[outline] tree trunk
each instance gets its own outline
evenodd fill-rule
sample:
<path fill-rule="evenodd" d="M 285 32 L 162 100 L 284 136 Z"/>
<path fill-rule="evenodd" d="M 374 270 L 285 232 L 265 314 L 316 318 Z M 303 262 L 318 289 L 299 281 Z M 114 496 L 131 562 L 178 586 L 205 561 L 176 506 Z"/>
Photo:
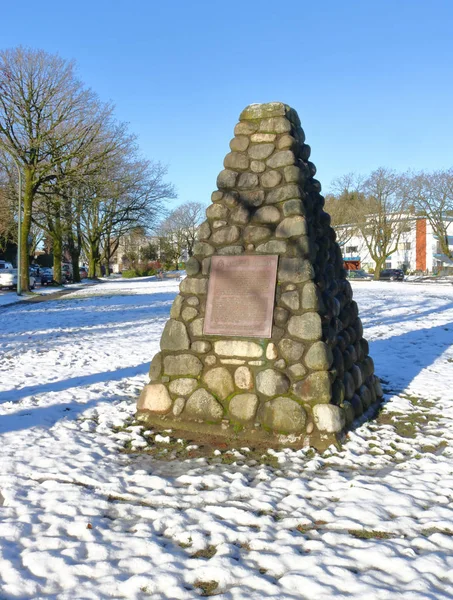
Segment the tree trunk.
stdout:
<path fill-rule="evenodd" d="M 28 239 L 30 234 L 31 226 L 32 205 L 34 197 L 33 182 L 33 171 L 28 168 L 25 171 L 25 176 L 23 200 L 23 216 L 21 226 L 21 237 L 19 241 L 21 253 L 21 264 L 17 266 L 20 273 L 21 285 L 23 291 L 29 291 L 29 248 Z"/>
<path fill-rule="evenodd" d="M 374 259 L 375 261 L 375 265 L 374 280 L 379 280 L 381 271 L 383 266 L 385 262 L 385 258 L 383 259 Z"/>
<path fill-rule="evenodd" d="M 55 232 L 52 236 L 53 244 L 53 277 L 54 281 L 60 284 L 62 283 L 62 274 L 61 270 L 62 258 L 62 242 L 61 235 Z"/>
<path fill-rule="evenodd" d="M 99 242 L 95 240 L 90 240 L 89 243 L 88 271 L 88 278 L 97 278 L 100 274 L 100 261 Z"/>

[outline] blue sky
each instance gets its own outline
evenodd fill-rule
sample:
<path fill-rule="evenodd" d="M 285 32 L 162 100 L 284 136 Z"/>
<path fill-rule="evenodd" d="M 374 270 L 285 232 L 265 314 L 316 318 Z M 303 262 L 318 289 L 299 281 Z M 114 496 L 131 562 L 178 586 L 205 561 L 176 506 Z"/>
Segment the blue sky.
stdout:
<path fill-rule="evenodd" d="M 398 170 L 453 167 L 453 2 L 449 0 L 329 0 L 282 2 L 270 1 L 175 1 L 164 3 L 151 0 L 81 0 L 69 3 L 51 0 L 40 3 L 24 1 L 3 3 L 0 48 L 22 45 L 45 50 L 76 61 L 80 78 L 96 91 L 102 100 L 114 102 L 118 119 L 129 122 L 145 157 L 168 164 L 168 179 L 176 185 L 179 197 L 172 205 L 190 201 L 209 202 L 241 109 L 253 102 L 283 101 L 298 110 L 324 192 L 328 190 L 333 178 L 352 171 L 366 174 L 381 165 Z"/>

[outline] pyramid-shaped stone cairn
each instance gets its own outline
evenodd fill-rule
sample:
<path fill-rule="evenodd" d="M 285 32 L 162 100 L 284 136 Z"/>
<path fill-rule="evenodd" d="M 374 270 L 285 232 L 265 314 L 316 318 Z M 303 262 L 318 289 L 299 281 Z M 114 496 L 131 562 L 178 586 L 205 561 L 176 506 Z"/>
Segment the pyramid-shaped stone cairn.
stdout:
<path fill-rule="evenodd" d="M 186 264 L 187 277 L 182 281 L 161 338 L 161 351 L 152 360 L 150 371 L 151 383 L 145 387 L 138 402 L 137 418 L 164 429 L 185 430 L 192 433 L 221 435 L 237 439 L 323 448 L 336 441 L 361 414 L 382 399 L 382 389 L 376 376 L 350 284 L 346 279 L 341 251 L 324 205 L 320 182 L 314 178 L 316 172 L 297 112 L 284 103 L 252 104 L 242 112 L 217 182 L 218 187 L 206 212 L 207 219 L 200 227 L 193 255 Z"/>

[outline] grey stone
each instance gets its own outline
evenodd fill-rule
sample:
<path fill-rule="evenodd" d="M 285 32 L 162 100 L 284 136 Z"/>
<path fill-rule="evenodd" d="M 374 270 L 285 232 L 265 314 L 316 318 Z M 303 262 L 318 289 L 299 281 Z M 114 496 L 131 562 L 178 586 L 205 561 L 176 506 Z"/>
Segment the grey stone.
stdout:
<path fill-rule="evenodd" d="M 266 358 L 269 360 L 274 360 L 278 358 L 278 354 L 276 345 L 272 342 L 271 342 L 267 345 L 266 352 Z"/>
<path fill-rule="evenodd" d="M 190 306 L 191 306 L 195 307 L 199 305 L 199 300 L 196 296 L 192 296 L 192 297 L 187 298 L 186 303 Z"/>
<path fill-rule="evenodd" d="M 250 168 L 252 172 L 256 173 L 260 173 L 264 172 L 266 168 L 266 164 L 262 161 L 252 160 L 250 164 Z"/>
<path fill-rule="evenodd" d="M 295 341 L 288 338 L 283 338 L 278 345 L 279 351 L 282 357 L 290 364 L 299 361 L 303 353 L 305 348 L 303 344 Z"/>
<path fill-rule="evenodd" d="M 269 103 L 256 103 L 248 106 L 240 113 L 240 121 L 247 120 L 260 120 L 266 118 L 272 117 L 285 116 L 288 107 L 284 104 L 280 102 L 271 102 Z"/>
<path fill-rule="evenodd" d="M 345 390 L 345 397 L 347 400 L 351 400 L 354 395 L 355 389 L 355 387 L 354 380 L 352 376 L 349 372 L 346 372 L 343 378 L 343 382 Z"/>
<path fill-rule="evenodd" d="M 211 257 L 207 257 L 202 260 L 202 275 L 206 276 L 209 275 L 211 263 Z"/>
<path fill-rule="evenodd" d="M 341 405 L 343 403 L 345 395 L 345 387 L 342 380 L 336 378 L 332 386 L 332 403 L 337 405 Z"/>
<path fill-rule="evenodd" d="M 201 295 L 203 295 L 207 293 L 208 280 L 204 278 L 203 279 L 187 277 L 180 283 L 180 291 L 183 293 Z"/>
<path fill-rule="evenodd" d="M 199 359 L 191 354 L 180 354 L 178 355 L 167 355 L 164 359 L 164 373 L 169 376 L 185 375 L 198 376 L 202 369 L 202 364 Z"/>
<path fill-rule="evenodd" d="M 302 305 L 303 309 L 308 310 L 318 310 L 319 308 L 318 293 L 316 285 L 312 282 L 308 282 L 303 286 L 302 295 Z"/>
<path fill-rule="evenodd" d="M 280 172 L 276 170 L 271 170 L 266 172 L 261 176 L 260 181 L 262 187 L 267 188 L 273 188 L 277 186 L 281 182 L 282 176 Z"/>
<path fill-rule="evenodd" d="M 179 396 L 188 396 L 197 388 L 198 384 L 197 380 L 192 378 L 179 378 L 175 379 L 169 383 L 169 389 L 172 394 Z"/>
<path fill-rule="evenodd" d="M 256 377 L 256 387 L 259 392 L 266 396 L 270 397 L 279 394 L 284 394 L 288 391 L 289 385 L 289 380 L 285 375 L 278 371 L 271 369 L 266 369 L 266 370 L 259 372 Z"/>
<path fill-rule="evenodd" d="M 298 166 L 294 165 L 290 165 L 283 168 L 285 180 L 288 183 L 298 183 L 301 177 L 301 172 Z"/>
<path fill-rule="evenodd" d="M 213 192 L 212 191 L 211 198 L 212 202 L 217 202 L 221 200 L 224 196 L 224 192 L 217 190 Z"/>
<path fill-rule="evenodd" d="M 226 246 L 219 249 L 218 252 L 219 255 L 239 255 L 243 253 L 245 249 L 241 246 Z"/>
<path fill-rule="evenodd" d="M 284 117 L 272 117 L 268 118 L 262 119 L 259 125 L 259 131 L 279 134 L 289 132 L 291 129 L 291 123 Z"/>
<path fill-rule="evenodd" d="M 274 142 L 276 138 L 276 134 L 266 133 L 253 133 L 250 138 L 252 143 L 259 143 Z"/>
<path fill-rule="evenodd" d="M 204 257 L 211 256 L 215 251 L 214 247 L 206 242 L 196 242 L 194 246 L 193 251 L 194 255 L 199 256 L 203 258 Z"/>
<path fill-rule="evenodd" d="M 189 330 L 191 337 L 191 338 L 196 337 L 201 337 L 203 336 L 203 332 L 204 318 L 201 317 L 196 319 L 189 324 Z"/>
<path fill-rule="evenodd" d="M 299 310 L 300 302 L 299 293 L 296 291 L 290 291 L 284 292 L 281 296 L 280 301 L 287 307 L 293 311 Z"/>
<path fill-rule="evenodd" d="M 216 364 L 217 360 L 216 356 L 212 354 L 205 357 L 204 361 L 207 366 L 212 366 Z"/>
<path fill-rule="evenodd" d="M 244 152 L 248 147 L 250 143 L 250 140 L 248 136 L 240 135 L 242 136 L 237 136 L 230 141 L 230 147 L 233 152 Z"/>
<path fill-rule="evenodd" d="M 229 189 L 234 188 L 238 176 L 237 172 L 227 169 L 225 169 L 218 174 L 217 181 L 217 187 L 220 189 Z"/>
<path fill-rule="evenodd" d="M 292 388 L 294 395 L 305 401 L 309 402 L 326 403 L 330 402 L 331 396 L 331 384 L 328 372 L 322 371 L 312 373 L 305 378 L 295 383 Z"/>
<path fill-rule="evenodd" d="M 299 340 L 308 341 L 315 341 L 321 339 L 322 334 L 321 319 L 317 313 L 311 312 L 300 315 L 295 315 L 290 318 L 288 325 L 288 331 L 291 336 Z"/>
<path fill-rule="evenodd" d="M 240 175 L 237 185 L 238 189 L 251 189 L 257 186 L 259 181 L 257 174 L 248 172 L 245 172 Z"/>
<path fill-rule="evenodd" d="M 278 275 L 278 281 L 282 283 L 288 282 L 295 283 L 303 283 L 313 278 L 314 274 L 312 266 L 308 260 L 300 258 L 292 258 L 282 257 L 279 262 Z"/>
<path fill-rule="evenodd" d="M 304 216 L 293 216 L 284 218 L 280 223 L 277 228 L 275 234 L 277 238 L 289 238 L 297 236 L 306 235 L 307 231 L 307 224 Z"/>
<path fill-rule="evenodd" d="M 298 185 L 294 184 L 287 184 L 271 190 L 267 193 L 266 198 L 266 204 L 274 204 L 286 201 L 292 199 L 300 199 L 301 193 Z"/>
<path fill-rule="evenodd" d="M 151 381 L 154 381 L 160 377 L 162 370 L 162 356 L 161 352 L 158 352 L 153 358 L 150 365 L 149 374 Z"/>
<path fill-rule="evenodd" d="M 183 297 L 179 295 L 177 296 L 176 296 L 173 302 L 172 306 L 170 310 L 170 317 L 176 319 L 180 317 L 182 305 L 183 303 Z"/>
<path fill-rule="evenodd" d="M 351 366 L 350 372 L 353 378 L 356 391 L 361 386 L 363 382 L 362 373 L 360 369 L 357 364 L 356 366 L 355 364 Z"/>
<path fill-rule="evenodd" d="M 223 340 L 214 342 L 214 351 L 218 356 L 233 357 L 258 358 L 263 355 L 263 349 L 259 344 L 250 341 L 230 340 Z"/>
<path fill-rule="evenodd" d="M 372 402 L 372 398 L 371 393 L 367 386 L 365 385 L 361 385 L 358 392 L 364 408 L 364 410 L 367 410 L 370 406 Z"/>
<path fill-rule="evenodd" d="M 211 348 L 211 346 L 210 342 L 202 340 L 200 340 L 192 343 L 190 349 L 194 352 L 201 354 L 204 354 L 208 352 Z"/>
<path fill-rule="evenodd" d="M 306 354 L 304 360 L 307 367 L 314 370 L 328 370 L 332 364 L 333 358 L 332 351 L 328 345 L 321 341 L 318 341 L 311 345 Z"/>
<path fill-rule="evenodd" d="M 229 212 L 228 208 L 222 204 L 211 204 L 206 210 L 206 215 L 208 219 L 213 220 L 224 220 L 228 218 Z"/>
<path fill-rule="evenodd" d="M 278 149 L 285 149 L 295 147 L 297 144 L 295 138 L 290 135 L 286 134 L 287 135 L 282 135 L 278 140 L 277 145 Z"/>
<path fill-rule="evenodd" d="M 160 342 L 160 346 L 161 350 L 185 350 L 189 349 L 190 343 L 186 328 L 184 323 L 173 319 L 169 319 L 164 328 Z"/>
<path fill-rule="evenodd" d="M 234 133 L 236 136 L 241 135 L 249 135 L 257 131 L 258 129 L 258 123 L 254 122 L 250 122 L 244 121 L 246 122 L 241 122 L 236 125 L 234 129 Z"/>
<path fill-rule="evenodd" d="M 283 215 L 286 217 L 294 215 L 304 215 L 304 210 L 302 200 L 298 199 L 292 199 L 287 201 L 283 205 Z"/>
<path fill-rule="evenodd" d="M 197 231 L 197 240 L 201 240 L 200 241 L 209 239 L 211 232 L 211 230 L 208 221 L 204 221 L 199 227 Z"/>
<path fill-rule="evenodd" d="M 287 245 L 285 241 L 279 240 L 271 240 L 256 247 L 256 252 L 266 254 L 284 254 L 287 249 Z"/>
<path fill-rule="evenodd" d="M 275 148 L 274 143 L 261 143 L 259 144 L 252 144 L 248 149 L 248 154 L 252 159 L 257 160 L 263 160 L 267 158 L 271 155 Z"/>
<path fill-rule="evenodd" d="M 242 205 L 246 207 L 253 207 L 255 208 L 260 206 L 264 203 L 265 194 L 263 190 L 247 190 L 245 191 L 241 191 L 239 198 Z"/>
<path fill-rule="evenodd" d="M 230 222 L 241 225 L 246 225 L 250 218 L 250 212 L 245 206 L 239 206 L 231 213 Z"/>
<path fill-rule="evenodd" d="M 286 361 L 283 359 L 279 359 L 275 361 L 274 366 L 275 368 L 282 369 L 282 370 L 286 368 Z"/>
<path fill-rule="evenodd" d="M 197 274 L 200 270 L 200 264 L 196 258 L 192 256 L 188 260 L 185 264 L 185 269 L 188 276 L 192 276 Z"/>
<path fill-rule="evenodd" d="M 175 417 L 179 416 L 182 412 L 184 408 L 186 402 L 185 398 L 180 397 L 175 400 L 173 405 L 172 412 Z"/>
<path fill-rule="evenodd" d="M 375 377 L 374 381 L 375 391 L 378 398 L 382 398 L 384 394 L 381 386 L 381 383 L 378 377 Z"/>
<path fill-rule="evenodd" d="M 233 379 L 229 371 L 224 367 L 217 367 L 206 372 L 203 376 L 203 380 L 207 387 L 218 397 L 223 400 L 234 391 L 234 386 Z"/>
<path fill-rule="evenodd" d="M 267 223 L 274 224 L 280 222 L 280 213 L 277 207 L 271 206 L 265 206 L 258 209 L 255 214 L 252 220 L 262 223 Z"/>
<path fill-rule="evenodd" d="M 264 426 L 268 427 L 274 431 L 281 433 L 297 433 L 303 430 L 306 422 L 306 414 L 303 408 L 295 401 L 285 397 L 279 397 L 267 402 L 263 406 L 261 419 Z"/>
<path fill-rule="evenodd" d="M 288 371 L 290 375 L 294 380 L 298 380 L 301 379 L 306 376 L 307 372 L 307 370 L 302 363 L 297 363 L 293 365 L 291 365 L 288 369 Z"/>
<path fill-rule="evenodd" d="M 274 310 L 274 321 L 276 325 L 284 326 L 283 325 L 287 322 L 289 314 L 287 310 L 281 307 L 276 307 Z"/>
<path fill-rule="evenodd" d="M 251 421 L 255 416 L 259 401 L 256 394 L 248 393 L 236 394 L 230 401 L 229 406 L 229 413 L 233 419 L 236 419 L 242 421 Z"/>
<path fill-rule="evenodd" d="M 211 241 L 216 244 L 231 244 L 238 240 L 240 235 L 240 231 L 238 227 L 234 225 L 225 227 L 214 232 L 211 237 Z"/>
<path fill-rule="evenodd" d="M 224 412 L 222 406 L 214 397 L 211 393 L 204 389 L 198 389 L 188 398 L 183 414 L 191 419 L 203 420 L 217 422 L 221 420 Z"/>
<path fill-rule="evenodd" d="M 266 162 L 266 164 L 268 167 L 273 169 L 287 166 L 294 165 L 296 160 L 293 152 L 289 150 L 283 150 L 274 153 Z"/>
<path fill-rule="evenodd" d="M 326 404 L 318 404 L 313 407 L 313 414 L 316 425 L 320 431 L 330 433 L 336 433 L 341 431 L 345 425 L 345 417 L 343 409 L 337 406 Z"/>
<path fill-rule="evenodd" d="M 243 232 L 243 238 L 246 243 L 256 243 L 268 239 L 271 235 L 271 231 L 267 227 L 257 226 L 247 226 Z"/>
<path fill-rule="evenodd" d="M 246 154 L 244 154 L 237 152 L 231 152 L 225 156 L 224 163 L 225 168 L 229 169 L 238 170 L 244 170 L 248 169 L 249 165 L 249 159 Z"/>
<path fill-rule="evenodd" d="M 272 328 L 272 336 L 271 336 L 274 341 L 277 342 L 281 340 L 285 332 L 284 329 L 274 326 Z"/>
<path fill-rule="evenodd" d="M 251 371 L 248 367 L 244 366 L 239 366 L 236 370 L 234 374 L 234 381 L 236 386 L 240 389 L 249 390 L 253 388 L 253 376 Z"/>
<path fill-rule="evenodd" d="M 355 417 L 355 413 L 354 408 L 350 402 L 346 401 L 343 403 L 343 407 L 345 418 L 345 420 L 346 426 L 350 426 L 353 422 Z"/>
<path fill-rule="evenodd" d="M 193 320 L 198 314 L 198 310 L 193 307 L 185 307 L 182 311 L 181 317 L 185 322 L 189 322 Z"/>
<path fill-rule="evenodd" d="M 205 340 L 199 340 L 195 342 L 194 342 L 190 345 L 190 349 L 198 354 L 206 354 L 211 349 L 211 345 L 210 342 L 206 342 Z"/>
<path fill-rule="evenodd" d="M 145 386 L 141 393 L 137 406 L 138 411 L 147 410 L 159 414 L 165 414 L 171 409 L 172 401 L 165 385 L 158 383 L 154 384 L 149 384 Z"/>
<path fill-rule="evenodd" d="M 214 221 L 213 223 L 213 227 L 214 229 L 218 229 L 218 228 L 226 226 L 228 223 L 229 222 L 222 220 L 223 221 L 218 220 L 220 221 Z"/>

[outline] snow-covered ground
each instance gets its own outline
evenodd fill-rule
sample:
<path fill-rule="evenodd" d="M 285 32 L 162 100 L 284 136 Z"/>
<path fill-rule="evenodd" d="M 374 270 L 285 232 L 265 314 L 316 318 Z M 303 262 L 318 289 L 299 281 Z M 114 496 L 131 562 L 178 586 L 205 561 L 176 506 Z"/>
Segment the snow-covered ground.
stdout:
<path fill-rule="evenodd" d="M 146 279 L 117 280 L 82 289 L 60 299 L 2 307 L 0 362 L 0 598 L 75 600 L 114 598 L 190 599 L 213 593 L 222 599 L 282 599 L 441 600 L 453 597 L 453 287 L 404 283 L 359 282 L 353 285 L 378 375 L 384 380 L 387 404 L 376 421 L 360 425 L 339 449 L 331 448 L 322 456 L 306 450 L 270 452 L 262 459 L 243 448 L 232 454 L 218 450 L 206 457 L 172 439 L 171 432 L 157 435 L 131 424 L 137 396 L 147 380 L 147 371 L 179 283 Z M 164 460 L 155 454 L 126 453 L 123 448 L 157 448 L 176 459 Z"/>

